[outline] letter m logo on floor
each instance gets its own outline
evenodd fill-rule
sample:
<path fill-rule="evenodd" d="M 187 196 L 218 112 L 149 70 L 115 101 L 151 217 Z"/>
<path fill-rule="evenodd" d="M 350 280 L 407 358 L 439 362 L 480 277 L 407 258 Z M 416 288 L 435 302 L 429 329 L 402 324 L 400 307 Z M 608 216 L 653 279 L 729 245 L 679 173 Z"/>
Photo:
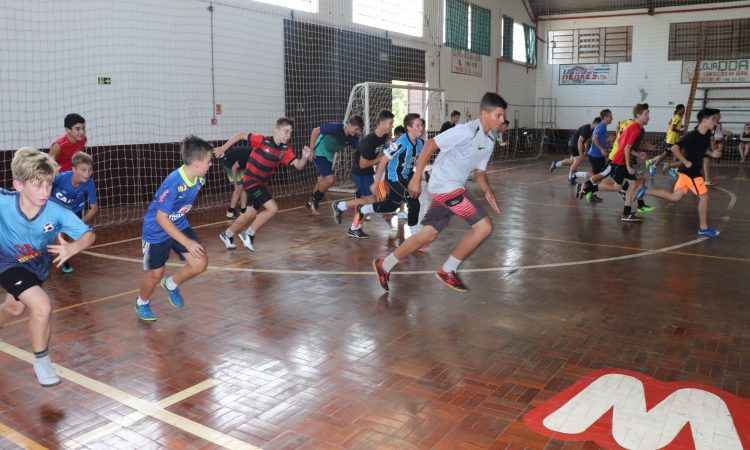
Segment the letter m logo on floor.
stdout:
<path fill-rule="evenodd" d="M 587 375 L 527 414 L 523 419 L 525 424 L 536 432 L 554 439 L 573 441 L 593 441 L 607 449 L 630 449 L 649 450 L 662 449 L 729 450 L 750 450 L 750 401 L 711 387 L 691 383 L 673 382 L 662 382 L 638 373 L 618 370 L 598 370 Z"/>

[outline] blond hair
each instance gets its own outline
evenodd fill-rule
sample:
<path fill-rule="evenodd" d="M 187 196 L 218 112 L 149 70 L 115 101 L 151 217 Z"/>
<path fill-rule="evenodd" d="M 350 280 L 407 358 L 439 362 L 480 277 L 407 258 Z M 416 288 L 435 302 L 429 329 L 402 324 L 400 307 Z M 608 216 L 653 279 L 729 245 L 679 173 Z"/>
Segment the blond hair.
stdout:
<path fill-rule="evenodd" d="M 72 157 L 72 167 L 76 167 L 81 164 L 87 164 L 93 166 L 94 161 L 92 157 L 88 154 L 81 151 L 75 153 Z"/>
<path fill-rule="evenodd" d="M 52 183 L 58 171 L 58 165 L 51 156 L 36 149 L 29 147 L 23 147 L 15 152 L 11 164 L 12 178 L 21 182 L 32 181 L 39 181 Z"/>

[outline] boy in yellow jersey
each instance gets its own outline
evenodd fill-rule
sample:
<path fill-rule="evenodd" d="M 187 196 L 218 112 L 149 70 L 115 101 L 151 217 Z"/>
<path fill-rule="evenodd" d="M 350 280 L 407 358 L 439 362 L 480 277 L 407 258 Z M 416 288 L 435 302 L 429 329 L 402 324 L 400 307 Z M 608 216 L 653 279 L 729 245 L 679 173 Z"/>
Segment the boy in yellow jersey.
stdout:
<path fill-rule="evenodd" d="M 678 142 L 680 138 L 684 133 L 683 117 L 685 112 L 685 106 L 682 104 L 677 104 L 674 115 L 669 124 L 666 135 L 665 143 L 660 154 L 653 158 L 645 161 L 645 164 L 652 179 L 656 173 L 656 168 L 667 156 L 672 155 L 672 146 Z M 674 167 L 679 167 L 680 163 L 678 162 L 673 164 L 665 163 L 662 172 L 666 173 L 669 168 Z M 676 177 L 676 172 L 672 174 Z"/>

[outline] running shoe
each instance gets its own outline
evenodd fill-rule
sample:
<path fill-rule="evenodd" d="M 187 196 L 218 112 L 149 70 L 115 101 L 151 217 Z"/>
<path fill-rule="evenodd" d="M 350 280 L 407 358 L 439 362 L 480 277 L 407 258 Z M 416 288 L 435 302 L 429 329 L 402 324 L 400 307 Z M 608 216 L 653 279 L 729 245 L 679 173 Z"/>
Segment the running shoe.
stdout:
<path fill-rule="evenodd" d="M 670 168 L 667 172 L 670 177 L 674 178 L 678 178 L 678 172 L 676 169 L 672 168 Z"/>
<path fill-rule="evenodd" d="M 592 194 L 591 197 L 590 202 L 593 203 L 599 203 L 603 202 L 603 199 L 602 199 L 595 194 Z"/>
<path fill-rule="evenodd" d="M 178 288 L 173 289 L 169 289 L 166 284 L 166 278 L 162 278 L 160 284 L 161 287 L 168 293 L 169 301 L 174 307 L 179 309 L 184 306 L 184 302 L 182 297 L 178 289 Z"/>
<path fill-rule="evenodd" d="M 651 178 L 655 177 L 656 169 L 656 165 L 649 159 L 650 160 L 646 160 L 645 164 Z"/>
<path fill-rule="evenodd" d="M 149 322 L 156 321 L 157 318 L 150 308 L 150 302 L 143 305 L 139 305 L 136 301 L 135 309 L 140 319 L 144 321 Z"/>
<path fill-rule="evenodd" d="M 236 244 L 235 246 L 233 237 L 231 237 L 227 236 L 225 231 L 222 231 L 219 235 L 220 238 L 228 250 L 232 250 L 236 249 Z"/>
<path fill-rule="evenodd" d="M 643 213 L 648 213 L 654 211 L 656 208 L 653 206 L 644 204 L 643 206 L 639 207 L 638 208 L 638 212 Z"/>
<path fill-rule="evenodd" d="M 48 354 L 46 357 L 36 359 L 33 365 L 34 371 L 41 386 L 46 387 L 51 387 L 60 384 L 61 380 L 55 371 L 50 358 Z"/>
<path fill-rule="evenodd" d="M 382 265 L 384 258 L 379 258 L 373 261 L 373 267 L 378 277 L 381 286 L 387 293 L 389 290 L 389 279 L 390 273 L 384 270 Z"/>
<path fill-rule="evenodd" d="M 364 232 L 360 229 L 356 229 L 354 230 L 350 229 L 347 234 L 349 237 L 361 239 L 369 239 L 370 235 Z"/>
<path fill-rule="evenodd" d="M 468 292 L 469 290 L 467 286 L 466 286 L 455 272 L 445 272 L 441 267 L 436 273 L 436 277 L 445 284 L 449 287 L 459 292 Z"/>
<path fill-rule="evenodd" d="M 73 273 L 74 270 L 69 261 L 65 261 L 67 262 L 64 262 L 61 268 L 61 269 L 64 274 L 68 274 Z"/>
<path fill-rule="evenodd" d="M 570 185 L 575 185 L 577 184 L 576 177 L 575 175 L 571 175 L 568 177 L 568 181 Z"/>
<path fill-rule="evenodd" d="M 318 206 L 312 197 L 310 197 L 305 206 L 310 212 L 313 215 L 320 215 L 318 208 Z"/>
<path fill-rule="evenodd" d="M 710 227 L 706 229 L 699 229 L 698 233 L 700 236 L 711 237 L 711 238 L 716 237 L 720 235 L 720 232 Z"/>
<path fill-rule="evenodd" d="M 623 214 L 620 219 L 625 222 L 642 222 L 642 219 L 635 214 L 636 213 L 632 213 L 627 215 Z"/>
<path fill-rule="evenodd" d="M 228 209 L 226 213 L 226 218 L 235 218 L 235 213 L 237 212 L 233 209 Z"/>
<path fill-rule="evenodd" d="M 712 180 L 706 179 L 704 183 L 707 186 L 714 186 L 712 185 L 716 184 L 711 181 Z"/>
<path fill-rule="evenodd" d="M 585 199 L 587 204 L 591 204 L 592 202 L 594 193 L 589 191 L 584 196 Z"/>
<path fill-rule="evenodd" d="M 254 252 L 255 251 L 254 246 L 254 236 L 251 236 L 246 233 L 239 233 L 238 236 L 245 247 L 247 249 L 252 252 Z"/>
<path fill-rule="evenodd" d="M 336 202 L 332 202 L 331 204 L 333 212 L 334 219 L 337 224 L 342 224 L 342 217 L 343 211 L 342 211 L 337 207 L 337 203 Z"/>
<path fill-rule="evenodd" d="M 550 168 L 550 173 L 555 172 L 553 171 L 557 168 L 556 163 L 554 160 L 550 165 L 549 170 Z"/>

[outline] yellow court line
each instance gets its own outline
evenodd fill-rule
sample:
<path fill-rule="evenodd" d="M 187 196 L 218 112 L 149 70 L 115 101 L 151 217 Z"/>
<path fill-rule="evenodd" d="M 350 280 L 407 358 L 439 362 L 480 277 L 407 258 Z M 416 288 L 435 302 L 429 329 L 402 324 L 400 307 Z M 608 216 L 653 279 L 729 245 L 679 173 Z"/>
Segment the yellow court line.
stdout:
<path fill-rule="evenodd" d="M 134 289 L 132 290 L 126 291 L 89 301 L 80 302 L 76 304 L 70 305 L 56 309 L 51 312 L 53 314 L 70 309 L 85 305 L 98 303 L 104 301 L 119 297 L 125 295 L 132 294 L 140 291 L 138 289 Z M 7 323 L 6 326 L 24 322 L 29 320 L 28 316 L 23 318 L 15 320 Z"/>
<path fill-rule="evenodd" d="M 80 374 L 70 369 L 57 365 L 57 373 L 60 377 L 80 386 L 116 401 L 141 413 L 166 423 L 209 442 L 222 446 L 231 450 L 261 450 L 248 443 L 244 442 L 206 426 L 164 409 L 156 404 L 149 403 L 121 390 Z M 0 350 L 23 361 L 33 364 L 34 360 L 34 355 L 0 340 Z"/>
<path fill-rule="evenodd" d="M 5 425 L 0 422 L 0 437 L 13 443 L 21 447 L 26 450 L 48 450 L 47 448 L 30 439 L 22 434 Z"/>
<path fill-rule="evenodd" d="M 137 411 L 120 418 L 116 418 L 111 422 L 88 432 L 80 436 L 76 436 L 64 444 L 66 448 L 76 449 L 81 448 L 90 443 L 104 437 L 112 435 L 120 430 L 129 427 L 147 416 L 147 415 Z M 214 379 L 208 379 L 198 384 L 179 392 L 156 403 L 157 407 L 166 408 L 198 393 L 217 385 L 218 381 Z"/>

